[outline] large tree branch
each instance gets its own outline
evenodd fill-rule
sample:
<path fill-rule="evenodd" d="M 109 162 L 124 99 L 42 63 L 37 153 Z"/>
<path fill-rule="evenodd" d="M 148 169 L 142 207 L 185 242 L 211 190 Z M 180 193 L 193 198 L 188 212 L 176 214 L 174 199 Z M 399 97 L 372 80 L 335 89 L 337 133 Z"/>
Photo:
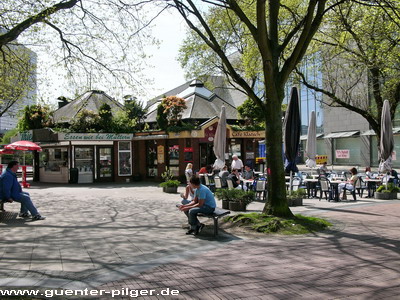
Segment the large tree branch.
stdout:
<path fill-rule="evenodd" d="M 62 1 L 52 6 L 47 8 L 40 12 L 28 18 L 14 27 L 5 34 L 0 35 L 0 48 L 5 45 L 17 39 L 22 32 L 29 28 L 33 25 L 37 23 L 45 21 L 49 16 L 61 10 L 69 9 L 75 6 L 80 0 L 71 0 L 67 1 Z"/>
<path fill-rule="evenodd" d="M 221 60 L 223 64 L 226 69 L 227 74 L 240 86 L 244 89 L 249 96 L 259 105 L 264 108 L 263 102 L 260 100 L 248 84 L 238 73 L 232 65 L 230 61 L 222 49 L 221 45 L 218 42 L 212 31 L 204 19 L 194 3 L 190 0 L 187 1 L 191 9 L 189 9 L 181 2 L 183 1 L 174 0 L 175 6 L 190 28 L 197 33 L 200 37 L 218 56 Z M 207 36 L 190 20 L 186 12 L 188 12 L 196 17 L 205 31 Z"/>
<path fill-rule="evenodd" d="M 256 28 L 247 16 L 243 11 L 236 1 L 237 0 L 226 0 L 227 4 L 229 4 L 228 9 L 231 9 L 246 26 L 249 30 L 254 39 L 256 40 L 258 36 L 258 32 L 257 27 Z"/>
<path fill-rule="evenodd" d="M 279 79 L 281 84 L 285 83 L 293 70 L 303 57 L 311 41 L 319 27 L 322 21 L 325 11 L 325 5 L 327 0 L 311 0 L 308 7 L 307 13 L 304 20 L 304 26 L 296 45 L 289 58 L 285 62 L 283 66 L 281 71 L 281 75 Z M 315 17 L 314 12 L 316 8 Z"/>
<path fill-rule="evenodd" d="M 311 89 L 315 91 L 315 92 L 319 92 L 327 96 L 331 99 L 331 103 L 323 100 L 320 101 L 325 105 L 331 107 L 343 107 L 360 115 L 367 120 L 367 121 L 375 132 L 380 135 L 380 124 L 378 119 L 373 115 L 371 111 L 366 110 L 360 107 L 352 105 L 348 102 L 342 99 L 334 93 L 325 89 L 319 87 L 312 84 L 307 80 L 305 76 L 300 70 L 296 68 L 295 70 L 297 74 L 301 77 L 301 81 L 306 87 Z"/>

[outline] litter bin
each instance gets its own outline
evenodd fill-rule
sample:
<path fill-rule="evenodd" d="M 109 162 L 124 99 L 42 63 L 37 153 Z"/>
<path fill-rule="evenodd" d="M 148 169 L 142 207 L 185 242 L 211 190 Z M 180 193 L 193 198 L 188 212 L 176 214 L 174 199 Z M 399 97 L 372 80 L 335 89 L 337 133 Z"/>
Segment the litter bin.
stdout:
<path fill-rule="evenodd" d="M 78 183 L 79 174 L 79 170 L 76 168 L 71 168 L 70 171 L 70 178 L 69 182 L 72 183 Z"/>

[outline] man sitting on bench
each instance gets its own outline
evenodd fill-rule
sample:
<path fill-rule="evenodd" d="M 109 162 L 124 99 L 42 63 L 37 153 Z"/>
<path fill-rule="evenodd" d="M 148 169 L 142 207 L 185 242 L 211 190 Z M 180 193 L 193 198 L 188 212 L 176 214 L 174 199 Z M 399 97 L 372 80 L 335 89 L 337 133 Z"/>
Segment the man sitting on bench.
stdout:
<path fill-rule="evenodd" d="M 188 212 L 188 220 L 191 227 L 186 234 L 192 234 L 196 235 L 204 228 L 204 224 L 200 223 L 197 217 L 198 214 L 212 214 L 216 207 L 216 202 L 212 193 L 209 188 L 201 184 L 200 183 L 200 179 L 194 176 L 190 178 L 190 184 L 194 192 L 194 197 L 193 201 L 187 204 L 179 206 L 180 211 Z"/>
<path fill-rule="evenodd" d="M 6 170 L 0 177 L 0 200 L 4 202 L 11 202 L 15 201 L 21 203 L 21 207 L 19 217 L 25 218 L 30 217 L 29 213 L 30 211 L 33 220 L 43 220 L 46 218 L 40 215 L 36 208 L 33 204 L 28 193 L 22 192 L 22 188 L 18 182 L 16 173 L 19 167 L 19 163 L 16 161 L 11 161 L 8 165 Z"/>

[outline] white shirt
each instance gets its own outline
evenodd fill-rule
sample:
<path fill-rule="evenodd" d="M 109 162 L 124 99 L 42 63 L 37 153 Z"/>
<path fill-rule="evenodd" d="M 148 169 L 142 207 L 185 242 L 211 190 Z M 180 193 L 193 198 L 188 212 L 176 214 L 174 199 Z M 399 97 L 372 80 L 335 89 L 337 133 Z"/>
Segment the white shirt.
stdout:
<path fill-rule="evenodd" d="M 241 169 L 243 168 L 243 164 L 242 160 L 238 158 L 237 160 L 233 160 L 231 166 L 232 171 L 234 169 L 242 170 Z"/>

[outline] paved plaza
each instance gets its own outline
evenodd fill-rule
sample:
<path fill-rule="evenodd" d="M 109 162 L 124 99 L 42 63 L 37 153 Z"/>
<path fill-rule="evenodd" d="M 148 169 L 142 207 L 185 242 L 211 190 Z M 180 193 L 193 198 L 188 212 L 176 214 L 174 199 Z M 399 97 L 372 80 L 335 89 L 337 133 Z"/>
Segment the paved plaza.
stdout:
<path fill-rule="evenodd" d="M 152 289 L 156 291 L 177 290 L 180 294 L 172 296 L 158 295 L 142 297 L 149 299 L 342 299 L 397 299 L 400 292 L 400 232 L 400 200 L 387 201 L 361 198 L 358 202 L 329 202 L 316 199 L 304 199 L 304 206 L 292 208 L 292 212 L 325 217 L 335 225 L 325 232 L 299 236 L 264 236 L 222 231 L 216 239 L 212 235 L 212 225 L 208 219 L 206 229 L 198 236 L 186 236 L 182 226 L 185 222 L 185 216 L 174 206 L 179 200 L 179 194 L 165 194 L 156 184 L 146 183 L 72 185 L 65 186 L 57 185 L 34 184 L 28 191 L 39 210 L 48 219 L 34 222 L 18 218 L 19 203 L 5 204 L 6 212 L 0 214 L 1 241 L 0 246 L 0 287 L 9 289 L 24 288 L 103 289 L 107 291 L 116 291 L 114 299 L 131 299 L 123 294 L 124 289 Z M 247 209 L 261 212 L 264 203 L 254 202 Z M 109 294 L 102 299 L 112 299 Z"/>

